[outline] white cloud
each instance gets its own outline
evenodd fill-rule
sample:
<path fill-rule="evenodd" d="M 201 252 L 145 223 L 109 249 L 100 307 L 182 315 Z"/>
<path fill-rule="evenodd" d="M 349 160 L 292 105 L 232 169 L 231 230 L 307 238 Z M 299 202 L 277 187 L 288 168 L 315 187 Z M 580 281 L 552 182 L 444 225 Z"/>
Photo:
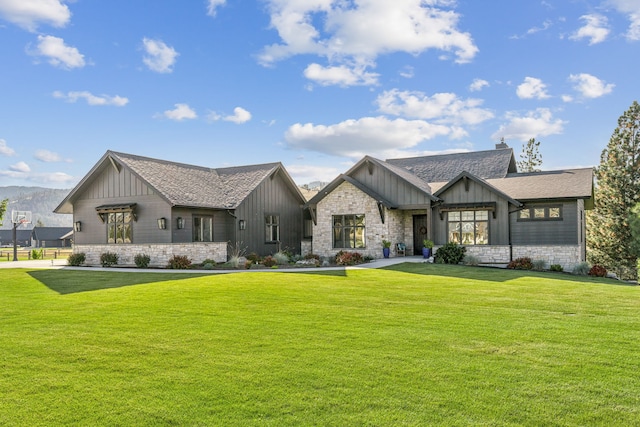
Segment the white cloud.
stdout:
<path fill-rule="evenodd" d="M 179 103 L 173 105 L 176 107 L 172 110 L 167 110 L 163 113 L 159 115 L 156 115 L 156 117 L 162 117 L 177 121 L 181 121 L 187 119 L 194 119 L 198 117 L 195 111 L 187 104 Z"/>
<path fill-rule="evenodd" d="M 66 184 L 76 182 L 75 178 L 63 172 L 43 173 L 34 173 L 15 170 L 5 170 L 0 172 L 0 176 L 25 180 L 42 184 Z"/>
<path fill-rule="evenodd" d="M 14 156 L 16 151 L 9 147 L 4 139 L 0 139 L 0 155 L 7 156 Z"/>
<path fill-rule="evenodd" d="M 143 41 L 145 55 L 143 59 L 144 64 L 147 65 L 150 70 L 160 73 L 171 73 L 177 57 L 179 55 L 174 48 L 166 45 L 163 41 L 144 38 Z"/>
<path fill-rule="evenodd" d="M 8 167 L 12 171 L 22 173 L 27 173 L 31 171 L 31 169 L 28 164 L 23 161 L 21 161 L 17 163 Z"/>
<path fill-rule="evenodd" d="M 71 14 L 68 8 L 62 1 L 56 0 L 0 0 L 0 16 L 9 21 L 29 31 L 35 31 L 40 23 L 45 23 L 57 27 L 64 27 L 70 20 Z"/>
<path fill-rule="evenodd" d="M 572 74 L 569 76 L 569 80 L 574 83 L 574 89 L 580 93 L 584 98 L 598 98 L 612 92 L 615 85 L 613 84 L 608 84 L 594 76 L 586 73 L 576 74 L 577 75 Z"/>
<path fill-rule="evenodd" d="M 250 112 L 240 107 L 237 107 L 233 109 L 235 114 L 224 117 L 223 120 L 232 122 L 238 124 L 246 123 L 250 120 L 252 116 Z"/>
<path fill-rule="evenodd" d="M 461 99 L 452 93 L 436 93 L 432 97 L 418 91 L 401 91 L 394 89 L 380 94 L 376 101 L 380 112 L 393 115 L 419 119 L 432 120 L 437 124 L 462 126 L 469 125 L 475 125 L 494 117 L 491 110 L 480 108 L 484 100 L 478 99 Z M 466 132 L 462 131 L 462 135 L 466 135 Z"/>
<path fill-rule="evenodd" d="M 218 6 L 219 7 L 225 5 L 226 1 L 227 0 L 207 0 L 207 15 L 214 17 L 216 16 Z"/>
<path fill-rule="evenodd" d="M 326 58 L 335 67 L 346 64 L 353 68 L 374 66 L 377 56 L 395 52 L 404 52 L 415 55 L 430 49 L 442 51 L 455 57 L 455 62 L 464 63 L 471 61 L 478 51 L 470 34 L 458 29 L 459 14 L 449 7 L 455 4 L 450 0 L 397 0 L 392 2 L 387 0 L 358 0 L 344 1 L 322 0 L 268 0 L 272 26 L 277 32 L 282 42 L 264 47 L 258 59 L 264 65 L 270 65 L 280 60 L 296 55 L 311 54 Z M 338 84 L 344 84 L 344 79 L 337 79 Z M 325 83 L 330 84 L 331 79 L 326 79 Z"/>
<path fill-rule="evenodd" d="M 55 91 L 52 95 L 56 98 L 64 99 L 72 103 L 76 102 L 80 99 L 84 99 L 88 105 L 95 106 L 116 106 L 121 107 L 126 105 L 129 101 L 127 97 L 102 95 L 98 96 L 94 95 L 87 91 L 73 91 L 65 94 L 59 91 Z"/>
<path fill-rule="evenodd" d="M 286 168 L 288 173 L 289 173 L 296 183 L 302 184 L 316 181 L 329 182 L 338 176 L 342 171 L 335 167 L 328 167 L 304 165 L 287 165 Z"/>
<path fill-rule="evenodd" d="M 489 87 L 490 85 L 488 81 L 481 79 L 475 78 L 469 87 L 469 90 L 473 92 L 476 91 L 480 91 L 485 87 Z"/>
<path fill-rule="evenodd" d="M 636 0 L 609 0 L 608 2 L 620 12 L 627 15 L 628 19 L 631 21 L 626 36 L 629 40 L 634 41 L 640 40 L 640 3 Z"/>
<path fill-rule="evenodd" d="M 551 110 L 544 108 L 539 108 L 534 111 L 530 111 L 524 117 L 514 112 L 507 113 L 506 118 L 509 122 L 507 124 L 500 126 L 499 130 L 494 133 L 491 138 L 496 140 L 501 138 L 525 141 L 534 138 L 562 133 L 566 122 L 560 119 L 554 119 Z"/>
<path fill-rule="evenodd" d="M 38 35 L 38 45 L 35 52 L 31 54 L 47 57 L 50 64 L 57 67 L 65 69 L 80 68 L 86 65 L 83 55 L 79 52 L 77 48 L 65 45 L 64 39 L 53 36 L 46 36 Z"/>
<path fill-rule="evenodd" d="M 405 66 L 399 73 L 401 77 L 408 78 L 406 79 L 412 78 L 414 77 L 415 71 L 413 67 L 411 66 Z"/>
<path fill-rule="evenodd" d="M 546 85 L 539 79 L 531 77 L 525 77 L 524 82 L 518 86 L 516 92 L 518 97 L 522 99 L 530 99 L 534 98 L 539 99 L 543 99 L 550 98 L 546 91 Z"/>
<path fill-rule="evenodd" d="M 580 17 L 581 20 L 585 22 L 585 25 L 572 34 L 569 38 L 573 40 L 589 39 L 589 45 L 596 44 L 605 41 L 610 32 L 608 25 L 608 21 L 606 17 L 598 14 L 588 14 Z"/>
<path fill-rule="evenodd" d="M 440 136 L 446 136 L 451 134 L 451 129 L 446 126 L 433 124 L 420 120 L 388 119 L 384 117 L 366 117 L 355 120 L 347 120 L 333 125 L 295 124 L 285 132 L 285 139 L 288 146 L 293 149 L 305 149 L 332 155 L 349 157 L 357 159 L 367 154 L 383 158 L 407 156 L 407 151 L 422 142 Z"/>
<path fill-rule="evenodd" d="M 51 163 L 64 161 L 67 162 L 73 162 L 69 159 L 64 159 L 57 153 L 44 149 L 39 149 L 34 153 L 34 158 L 42 162 Z"/>
<path fill-rule="evenodd" d="M 316 63 L 312 63 L 305 69 L 304 74 L 306 78 L 324 86 L 333 85 L 347 86 L 362 85 L 372 85 L 377 84 L 379 74 L 366 72 L 363 66 L 351 68 L 345 65 L 324 67 Z"/>

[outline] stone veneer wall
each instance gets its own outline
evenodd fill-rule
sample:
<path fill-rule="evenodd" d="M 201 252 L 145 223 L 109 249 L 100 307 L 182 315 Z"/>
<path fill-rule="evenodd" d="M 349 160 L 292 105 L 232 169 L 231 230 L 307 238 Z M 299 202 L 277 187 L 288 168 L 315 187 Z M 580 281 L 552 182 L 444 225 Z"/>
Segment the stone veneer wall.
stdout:
<path fill-rule="evenodd" d="M 553 264 L 558 264 L 562 266 L 565 271 L 572 271 L 574 267 L 582 261 L 581 256 L 581 245 L 536 245 L 534 246 L 513 246 L 513 259 L 528 257 L 534 260 L 545 260 L 547 263 L 547 268 Z M 478 257 L 483 264 L 507 264 L 510 260 L 510 253 L 508 245 L 471 245 L 465 246 L 468 254 Z M 441 246 L 434 246 L 433 250 L 434 252 Z"/>
<path fill-rule="evenodd" d="M 145 254 L 150 256 L 150 267 L 165 267 L 170 259 L 175 255 L 186 256 L 194 263 L 200 263 L 206 259 L 211 259 L 217 262 L 227 262 L 227 242 L 220 242 L 202 243 L 198 243 L 155 244 L 99 245 L 74 245 L 73 252 L 78 253 L 83 252 L 86 256 L 85 265 L 100 266 L 100 257 L 102 253 L 108 252 L 117 253 L 119 257 L 118 265 L 127 266 L 135 266 L 134 257 L 138 254 Z"/>
<path fill-rule="evenodd" d="M 332 257 L 341 250 L 333 248 L 333 215 L 360 214 L 365 214 L 365 248 L 347 249 L 342 250 L 358 252 L 363 255 L 375 258 L 382 258 L 382 239 L 390 240 L 393 244 L 404 241 L 404 215 L 402 211 L 385 209 L 385 224 L 382 223 L 376 201 L 348 182 L 344 182 L 319 202 L 317 209 L 317 223 L 313 228 L 313 238 L 312 247 L 313 253 L 325 257 Z"/>
<path fill-rule="evenodd" d="M 572 271 L 574 267 L 582 261 L 580 245 L 537 245 L 533 246 L 513 246 L 513 258 L 529 257 L 533 260 L 545 260 L 547 263 L 547 268 L 553 264 L 558 264 L 562 266 L 565 271 Z"/>

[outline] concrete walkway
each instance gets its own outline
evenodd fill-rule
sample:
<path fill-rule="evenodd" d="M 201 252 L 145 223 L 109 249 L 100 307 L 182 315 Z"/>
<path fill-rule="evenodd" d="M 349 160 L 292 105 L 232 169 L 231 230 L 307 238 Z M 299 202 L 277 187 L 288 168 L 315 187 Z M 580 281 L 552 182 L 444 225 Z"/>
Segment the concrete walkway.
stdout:
<path fill-rule="evenodd" d="M 418 263 L 426 261 L 420 256 L 408 256 L 406 257 L 396 257 L 384 259 L 377 259 L 369 263 L 362 264 L 355 266 L 348 266 L 296 268 L 270 269 L 269 268 L 248 270 L 244 269 L 222 270 L 197 270 L 193 269 L 187 270 L 159 269 L 144 269 L 125 267 L 114 267 L 110 268 L 96 267 L 75 267 L 67 266 L 67 259 L 16 261 L 0 262 L 0 269 L 7 268 L 34 269 L 58 269 L 88 271 L 106 271 L 131 273 L 139 272 L 162 273 L 192 273 L 221 274 L 251 272 L 305 272 L 330 271 L 334 270 L 341 271 L 345 270 L 372 269 L 385 267 L 406 262 L 413 262 Z"/>

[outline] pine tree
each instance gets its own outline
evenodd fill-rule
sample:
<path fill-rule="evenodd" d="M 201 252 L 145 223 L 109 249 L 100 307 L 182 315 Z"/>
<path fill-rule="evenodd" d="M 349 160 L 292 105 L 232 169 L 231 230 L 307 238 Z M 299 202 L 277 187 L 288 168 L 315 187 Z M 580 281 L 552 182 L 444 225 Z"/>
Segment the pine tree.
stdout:
<path fill-rule="evenodd" d="M 3 225 L 3 218 L 6 211 L 7 206 L 8 202 L 8 199 L 3 199 L 5 200 L 0 201 L 0 226 Z"/>
<path fill-rule="evenodd" d="M 539 172 L 540 170 L 538 167 L 542 165 L 542 157 L 539 151 L 540 142 L 535 140 L 535 138 L 531 138 L 527 143 L 523 145 L 522 151 L 520 155 L 521 160 L 517 162 L 517 167 L 520 172 Z"/>
<path fill-rule="evenodd" d="M 597 181 L 595 196 L 595 208 L 587 216 L 588 231 L 587 242 L 590 262 L 604 265 L 607 269 L 615 271 L 622 278 L 637 278 L 637 256 L 630 225 L 631 210 L 640 200 L 640 106 L 635 100 L 630 108 L 618 119 L 618 127 L 614 130 L 607 147 L 602 152 L 600 165 L 594 170 Z"/>

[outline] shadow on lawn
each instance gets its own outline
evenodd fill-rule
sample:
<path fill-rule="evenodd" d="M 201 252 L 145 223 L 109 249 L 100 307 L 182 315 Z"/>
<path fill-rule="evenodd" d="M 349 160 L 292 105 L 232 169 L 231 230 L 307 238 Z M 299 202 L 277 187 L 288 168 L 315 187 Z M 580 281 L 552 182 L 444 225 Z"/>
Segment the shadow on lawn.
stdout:
<path fill-rule="evenodd" d="M 546 279 L 586 283 L 596 283 L 612 285 L 633 286 L 638 285 L 613 279 L 574 275 L 569 273 L 547 272 L 540 272 L 528 270 L 515 270 L 491 267 L 479 267 L 456 265 L 433 264 L 419 263 L 402 263 L 382 268 L 382 270 L 395 271 L 412 274 L 425 275 L 432 275 L 477 280 L 483 280 L 495 282 L 503 282 L 524 277 L 538 277 Z"/>
<path fill-rule="evenodd" d="M 62 295 L 76 293 L 123 287 L 174 280 L 182 280 L 197 277 L 205 276 L 205 274 L 163 273 L 164 274 L 152 273 L 123 274 L 119 272 L 84 271 L 44 270 L 34 270 L 28 272 L 29 275 L 43 284 L 52 290 Z"/>

